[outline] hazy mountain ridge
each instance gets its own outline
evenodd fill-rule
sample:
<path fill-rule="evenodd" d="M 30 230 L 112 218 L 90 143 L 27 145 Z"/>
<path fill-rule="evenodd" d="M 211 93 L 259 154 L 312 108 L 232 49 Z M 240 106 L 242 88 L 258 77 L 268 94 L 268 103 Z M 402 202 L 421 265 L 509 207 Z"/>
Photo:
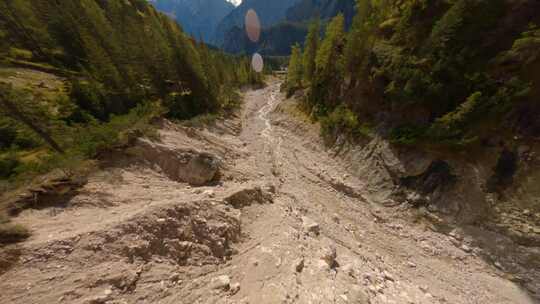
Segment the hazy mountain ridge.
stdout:
<path fill-rule="evenodd" d="M 218 24 L 224 17 L 234 10 L 234 5 L 226 0 L 152 0 L 151 3 L 159 10 L 165 13 L 179 22 L 184 31 L 198 38 L 203 38 L 204 41 L 209 42 L 214 36 L 215 31 Z"/>
<path fill-rule="evenodd" d="M 309 21 L 318 17 L 325 21 L 341 13 L 345 16 L 345 24 L 347 28 L 351 25 L 354 14 L 354 0 L 301 0 L 288 8 L 285 13 L 282 20 L 269 26 L 263 25 L 260 42 L 255 43 L 251 42 L 244 33 L 243 28 L 243 23 L 232 26 L 225 34 L 223 42 L 218 44 L 227 52 L 234 53 L 250 53 L 257 52 L 268 55 L 289 55 L 291 50 L 291 46 L 297 43 L 302 44 L 307 33 L 307 29 Z"/>
<path fill-rule="evenodd" d="M 234 27 L 243 28 L 244 24 L 244 17 L 249 9 L 253 9 L 258 15 L 262 27 L 265 28 L 272 26 L 285 19 L 286 14 L 288 9 L 294 5 L 297 1 L 295 0 L 277 0 L 273 1 L 261 0 L 245 0 L 236 8 L 231 12 L 218 24 L 213 42 L 221 46 L 225 41 L 225 37 L 227 36 L 227 32 L 234 28 Z"/>
<path fill-rule="evenodd" d="M 328 19 L 333 17 L 340 13 L 344 14 L 346 26 L 349 26 L 355 13 L 355 0 L 302 0 L 287 10 L 286 17 L 287 20 L 293 22 L 304 22 L 318 16 L 322 19 Z"/>

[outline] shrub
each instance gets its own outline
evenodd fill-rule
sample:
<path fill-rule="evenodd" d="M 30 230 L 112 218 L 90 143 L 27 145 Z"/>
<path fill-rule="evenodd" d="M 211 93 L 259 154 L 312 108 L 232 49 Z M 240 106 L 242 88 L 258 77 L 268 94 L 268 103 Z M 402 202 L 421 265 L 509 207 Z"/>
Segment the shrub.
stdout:
<path fill-rule="evenodd" d="M 28 50 L 11 47 L 9 51 L 9 56 L 14 59 L 23 60 L 29 61 L 32 60 L 33 56 L 32 52 Z"/>
<path fill-rule="evenodd" d="M 340 105 L 331 112 L 328 116 L 324 116 L 320 118 L 321 130 L 324 136 L 333 135 L 337 132 L 342 132 L 352 134 L 359 126 L 358 120 L 357 116 L 344 105 Z"/>
<path fill-rule="evenodd" d="M 14 224 L 10 223 L 10 219 L 4 212 L 0 211 L 0 245 L 4 245 L 21 241 L 29 237 L 31 232 L 23 226 L 18 224 Z M 0 252 L 0 273 L 4 262 L 2 256 Z"/>
<path fill-rule="evenodd" d="M 410 145 L 415 144 L 425 136 L 426 128 L 422 126 L 412 125 L 405 125 L 399 127 L 393 128 L 390 133 L 390 139 L 393 143 L 406 145 Z"/>
<path fill-rule="evenodd" d="M 27 238 L 30 236 L 30 232 L 24 226 L 16 224 L 4 223 L 6 224 L 0 224 L 0 244 L 6 244 L 18 242 Z"/>
<path fill-rule="evenodd" d="M 0 179 L 6 179 L 10 177 L 15 173 L 15 169 L 19 166 L 20 163 L 14 154 L 10 153 L 9 154 L 2 156 L 0 156 Z"/>
<path fill-rule="evenodd" d="M 9 148 L 17 137 L 17 132 L 15 128 L 14 128 L 12 124 L 13 122 L 9 120 L 5 119 L 0 119 L 0 150 L 3 150 Z"/>
<path fill-rule="evenodd" d="M 86 111 L 96 118 L 103 121 L 108 118 L 104 107 L 104 102 L 105 98 L 102 92 L 103 89 L 95 83 L 73 80 L 70 95 L 70 99 L 76 104 L 83 110 Z"/>
<path fill-rule="evenodd" d="M 429 131 L 430 136 L 437 139 L 450 138 L 455 138 L 463 135 L 469 122 L 482 101 L 482 92 L 475 92 L 463 103 L 454 111 L 448 113 L 435 121 L 432 125 Z"/>

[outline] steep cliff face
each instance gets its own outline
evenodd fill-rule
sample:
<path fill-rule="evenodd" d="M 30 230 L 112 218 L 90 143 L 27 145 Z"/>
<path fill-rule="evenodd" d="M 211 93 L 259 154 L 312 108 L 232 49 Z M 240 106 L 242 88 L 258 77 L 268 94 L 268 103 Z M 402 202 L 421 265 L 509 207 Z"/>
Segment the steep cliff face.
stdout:
<path fill-rule="evenodd" d="M 198 38 L 202 38 L 205 42 L 210 42 L 214 37 L 216 28 L 220 21 L 231 12 L 235 9 L 234 5 L 227 1 L 223 0 L 152 0 L 151 2 L 156 8 L 172 17 L 180 23 L 184 31 Z"/>

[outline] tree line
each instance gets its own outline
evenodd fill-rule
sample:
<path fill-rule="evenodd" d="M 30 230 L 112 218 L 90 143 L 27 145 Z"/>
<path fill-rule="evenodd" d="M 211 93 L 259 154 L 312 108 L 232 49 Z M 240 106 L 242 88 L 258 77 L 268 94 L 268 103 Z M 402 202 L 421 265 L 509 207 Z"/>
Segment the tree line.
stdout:
<path fill-rule="evenodd" d="M 53 162 L 50 158 L 56 155 L 76 155 L 81 158 L 94 157 L 120 137 L 120 131 L 130 130 L 134 124 L 150 115 L 164 115 L 173 119 L 188 119 L 201 114 L 225 111 L 238 104 L 240 97 L 235 91 L 241 86 L 262 84 L 262 75 L 251 70 L 250 58 L 229 55 L 208 46 L 183 32 L 180 26 L 168 17 L 158 12 L 144 0 L 109 1 L 102 0 L 51 1 L 47 0 L 9 0 L 0 2 L 0 126 L 0 179 L 9 179 L 35 166 Z M 18 68 L 42 71 L 53 74 L 65 82 L 56 92 L 44 94 L 37 87 L 16 85 L 9 81 L 9 76 L 2 76 L 2 69 Z M 46 149 L 44 159 L 29 163 L 21 160 L 24 152 Z"/>
<path fill-rule="evenodd" d="M 413 0 L 356 0 L 356 13 L 350 30 L 346 33 L 343 15 L 338 15 L 325 25 L 324 36 L 320 37 L 320 20 L 313 21 L 303 47 L 298 44 L 292 48 L 285 88 L 290 95 L 299 90 L 304 92 L 302 105 L 314 118 L 322 122 L 324 131 L 332 135 L 344 133 L 367 135 L 378 125 L 385 125 L 383 135 L 400 144 L 426 143 L 464 148 L 477 144 L 494 135 L 505 136 L 540 134 L 537 123 L 524 124 L 522 118 L 527 115 L 527 122 L 535 121 L 540 110 L 533 100 L 538 97 L 540 58 L 532 50 L 540 45 L 540 15 L 527 13 L 531 9 L 538 9 L 538 4 L 530 0 L 521 8 L 511 1 L 501 0 L 459 0 L 450 2 Z"/>

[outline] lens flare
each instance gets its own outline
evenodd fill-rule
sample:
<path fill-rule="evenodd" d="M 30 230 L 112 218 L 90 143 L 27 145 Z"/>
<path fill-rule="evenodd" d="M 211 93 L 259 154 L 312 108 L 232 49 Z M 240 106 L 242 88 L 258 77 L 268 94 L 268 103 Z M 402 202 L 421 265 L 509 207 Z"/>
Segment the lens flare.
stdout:
<path fill-rule="evenodd" d="M 264 62 L 262 57 L 260 54 L 256 53 L 255 53 L 252 58 L 252 62 L 251 62 L 253 70 L 259 73 L 263 71 L 264 66 Z"/>
<path fill-rule="evenodd" d="M 258 42 L 260 38 L 261 29 L 261 25 L 257 14 L 253 9 L 249 9 L 246 14 L 245 19 L 245 27 L 248 38 L 253 42 Z"/>

